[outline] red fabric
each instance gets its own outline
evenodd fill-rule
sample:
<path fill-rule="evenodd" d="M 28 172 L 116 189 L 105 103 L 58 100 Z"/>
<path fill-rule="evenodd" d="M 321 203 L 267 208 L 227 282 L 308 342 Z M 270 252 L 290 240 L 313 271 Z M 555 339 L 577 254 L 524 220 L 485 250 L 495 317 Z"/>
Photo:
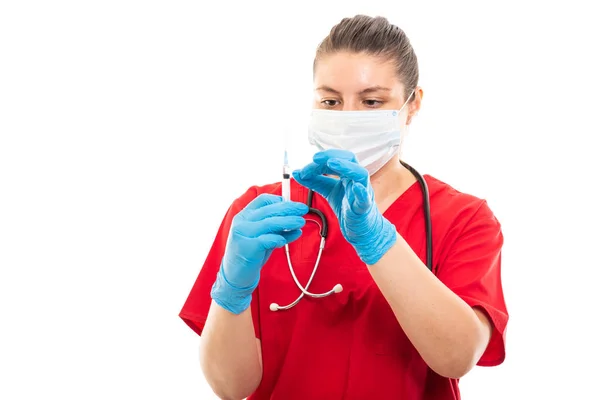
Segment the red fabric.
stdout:
<path fill-rule="evenodd" d="M 442 377 L 430 370 L 403 332 L 386 301 L 352 247 L 343 239 L 335 216 L 324 199 L 315 194 L 313 206 L 324 212 L 329 223 L 329 233 L 320 264 L 309 290 L 314 293 L 326 292 L 339 282 L 345 288 L 342 292 L 322 299 L 304 298 L 290 310 L 273 312 L 268 308 L 271 303 L 286 305 L 295 300 L 300 292 L 292 280 L 283 249 L 276 250 L 262 270 L 260 282 L 251 304 L 256 335 L 262 342 L 263 379 L 258 389 L 249 399 L 424 399 L 431 400 L 460 399 L 457 380 Z M 500 226 L 484 200 L 457 191 L 448 185 L 429 176 L 425 176 L 430 191 L 433 234 L 434 271 L 438 278 L 470 305 L 484 310 L 493 325 L 492 339 L 478 365 L 495 366 L 504 360 L 504 335 L 508 317 L 502 291 L 500 273 L 500 256 L 503 239 Z M 179 316 L 200 335 L 204 325 L 210 304 L 210 290 L 221 262 L 232 217 L 260 193 L 280 194 L 280 184 L 252 187 L 233 203 L 220 228 L 213 246 Z M 384 214 L 424 262 L 426 253 L 422 193 L 416 182 Z M 300 239 L 290 245 L 291 257 L 299 282 L 305 283 L 312 271 L 319 246 L 318 225 L 307 222 Z M 292 180 L 292 200 L 305 201 L 308 191 Z"/>

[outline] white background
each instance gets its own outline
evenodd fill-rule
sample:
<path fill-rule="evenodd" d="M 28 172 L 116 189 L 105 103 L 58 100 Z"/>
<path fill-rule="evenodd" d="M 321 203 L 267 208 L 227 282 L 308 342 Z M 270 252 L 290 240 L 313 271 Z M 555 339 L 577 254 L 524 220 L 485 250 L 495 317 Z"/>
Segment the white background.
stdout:
<path fill-rule="evenodd" d="M 177 316 L 201 266 L 227 206 L 250 185 L 274 182 L 280 177 L 283 133 L 293 137 L 292 167 L 301 167 L 310 155 L 306 139 L 306 120 L 311 98 L 311 66 L 316 45 L 341 18 L 359 13 L 384 15 L 407 32 L 418 54 L 425 93 L 422 111 L 412 127 L 405 152 L 406 160 L 422 171 L 487 200 L 504 227 L 503 283 L 510 314 L 506 362 L 498 368 L 476 368 L 461 383 L 464 399 L 590 398 L 597 395 L 597 364 L 600 354 L 596 331 L 591 328 L 598 315 L 598 146 L 599 78 L 597 14 L 583 2 L 521 1 L 384 2 L 375 1 L 251 2 L 146 1 L 2 1 L 0 11 L 0 399 L 212 399 L 198 365 L 198 338 Z M 237 174 L 224 173 L 233 166 Z"/>

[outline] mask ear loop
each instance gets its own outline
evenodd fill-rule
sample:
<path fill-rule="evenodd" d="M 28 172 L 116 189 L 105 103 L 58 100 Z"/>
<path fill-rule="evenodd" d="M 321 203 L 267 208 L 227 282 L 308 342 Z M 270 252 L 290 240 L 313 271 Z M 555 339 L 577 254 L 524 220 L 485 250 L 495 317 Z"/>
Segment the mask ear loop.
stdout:
<path fill-rule="evenodd" d="M 404 125 L 404 131 L 402 135 L 401 134 L 401 139 L 399 148 L 399 152 L 398 157 L 401 159 L 402 154 L 401 153 L 404 146 L 404 142 L 405 138 L 409 135 L 410 130 L 409 125 L 405 124 Z M 410 101 L 415 92 L 416 89 L 413 89 L 405 102 L 402 107 L 398 110 L 398 114 L 400 114 L 405 107 Z"/>
<path fill-rule="evenodd" d="M 398 111 L 399 114 L 409 102 L 414 94 L 416 89 L 413 89 L 405 102 L 402 106 Z"/>

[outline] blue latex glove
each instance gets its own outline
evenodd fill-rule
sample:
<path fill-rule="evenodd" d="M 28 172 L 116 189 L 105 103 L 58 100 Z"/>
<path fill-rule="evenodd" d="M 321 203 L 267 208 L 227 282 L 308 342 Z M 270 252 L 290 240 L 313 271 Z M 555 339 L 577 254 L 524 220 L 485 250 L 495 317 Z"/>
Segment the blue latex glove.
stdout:
<path fill-rule="evenodd" d="M 293 176 L 302 185 L 318 193 L 327 199 L 338 219 L 342 234 L 345 238 L 355 249 L 360 259 L 368 265 L 373 265 L 396 243 L 397 235 L 395 227 L 386 219 L 382 215 L 375 204 L 374 195 L 367 170 L 359 165 L 353 153 L 343 150 L 331 149 L 314 154 L 313 162 L 298 171 L 294 171 Z M 322 174 L 337 175 L 340 179 L 324 176 Z"/>
<path fill-rule="evenodd" d="M 224 256 L 215 282 L 211 291 L 211 298 L 222 307 L 235 314 L 239 314 L 250 306 L 253 291 L 258 285 L 261 269 L 270 256 L 273 250 L 292 242 L 301 236 L 301 229 L 305 223 L 303 216 L 308 212 L 308 207 L 302 203 L 288 201 L 284 202 L 281 196 L 266 194 L 261 194 L 249 204 L 233 218 Z"/>

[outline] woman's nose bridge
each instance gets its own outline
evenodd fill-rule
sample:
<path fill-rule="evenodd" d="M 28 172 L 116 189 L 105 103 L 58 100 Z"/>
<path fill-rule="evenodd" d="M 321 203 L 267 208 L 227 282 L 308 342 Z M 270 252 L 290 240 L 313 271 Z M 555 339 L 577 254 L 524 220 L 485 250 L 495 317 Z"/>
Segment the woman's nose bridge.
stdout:
<path fill-rule="evenodd" d="M 356 111 L 360 109 L 360 100 L 357 96 L 353 95 L 349 95 L 344 98 L 343 102 L 342 111 Z"/>

